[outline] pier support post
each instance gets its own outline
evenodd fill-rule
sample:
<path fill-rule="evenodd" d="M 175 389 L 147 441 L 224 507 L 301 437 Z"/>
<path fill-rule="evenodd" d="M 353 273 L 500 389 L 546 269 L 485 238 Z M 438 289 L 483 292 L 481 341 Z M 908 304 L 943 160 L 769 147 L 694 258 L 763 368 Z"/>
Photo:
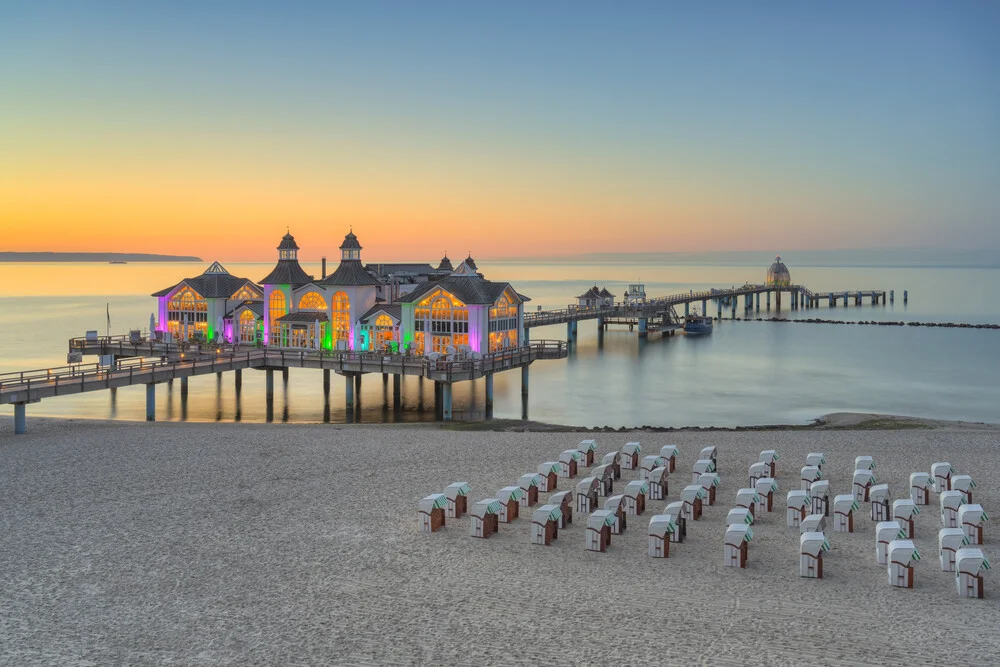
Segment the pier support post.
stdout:
<path fill-rule="evenodd" d="M 393 374 L 393 409 L 395 413 L 399 413 L 401 410 L 401 375 L 397 373 L 398 374 Z"/>
<path fill-rule="evenodd" d="M 267 422 L 269 423 L 273 421 L 274 407 L 274 371 L 271 369 L 267 369 L 265 373 L 265 401 L 266 413 L 265 417 Z"/>
<path fill-rule="evenodd" d="M 282 380 L 283 386 L 287 386 L 289 379 L 289 368 L 285 366 L 282 370 Z"/>
<path fill-rule="evenodd" d="M 702 316 L 707 316 L 707 300 L 703 299 L 702 301 L 701 312 Z"/>
<path fill-rule="evenodd" d="M 684 307 L 684 313 L 685 317 L 689 316 L 690 312 L 690 304 L 689 302 L 685 302 Z"/>
<path fill-rule="evenodd" d="M 442 417 L 443 421 L 452 421 L 452 383 L 448 382 L 442 382 Z"/>
<path fill-rule="evenodd" d="M 904 290 L 903 293 L 903 301 L 904 305 L 906 305 L 908 301 L 908 290 Z"/>
<path fill-rule="evenodd" d="M 14 429 L 15 435 L 21 435 L 26 433 L 26 405 L 24 402 L 14 403 Z"/>
<path fill-rule="evenodd" d="M 573 321 L 568 321 L 567 324 L 567 330 L 566 337 L 567 343 L 573 343 Z"/>
<path fill-rule="evenodd" d="M 734 294 L 732 297 L 731 306 L 731 319 L 736 319 L 736 310 L 737 306 L 738 296 Z"/>
<path fill-rule="evenodd" d="M 604 317 L 603 316 L 597 318 L 597 328 L 599 332 L 604 329 L 605 325 Z"/>
<path fill-rule="evenodd" d="M 236 369 L 234 372 L 234 385 L 237 396 L 241 395 L 242 387 L 242 369 Z"/>
<path fill-rule="evenodd" d="M 527 420 L 528 418 L 529 379 L 529 366 L 526 365 L 522 367 L 521 374 L 522 415 L 522 420 Z"/>
<path fill-rule="evenodd" d="M 782 294 L 781 290 L 775 290 L 775 304 L 776 312 L 780 312 L 782 304 Z"/>
<path fill-rule="evenodd" d="M 242 376 L 242 369 L 237 369 L 234 371 L 235 375 L 234 379 L 235 399 L 235 421 L 240 422 L 242 417 L 241 410 Z"/>
<path fill-rule="evenodd" d="M 722 305 L 721 298 L 717 303 L 717 319 L 720 320 L 722 319 Z"/>
<path fill-rule="evenodd" d="M 524 345 L 528 345 L 530 341 L 529 328 L 525 326 L 524 328 L 523 326 L 523 340 L 522 344 Z"/>
<path fill-rule="evenodd" d="M 771 308 L 771 292 L 769 291 L 767 292 L 766 293 L 766 306 L 767 312 L 770 312 Z"/>
<path fill-rule="evenodd" d="M 323 397 L 324 401 L 323 412 L 323 419 L 324 423 L 329 423 L 330 419 L 330 396 L 331 374 L 330 369 L 323 369 Z"/>
<path fill-rule="evenodd" d="M 761 293 L 757 292 L 755 298 L 755 308 L 756 312 L 760 312 L 760 294 Z"/>
<path fill-rule="evenodd" d="M 387 387 L 389 383 L 389 374 L 387 373 L 382 373 L 383 385 L 385 387 Z"/>
<path fill-rule="evenodd" d="M 353 412 L 355 403 L 354 390 L 355 383 L 352 375 L 348 373 L 349 374 L 345 374 L 345 404 L 349 413 Z"/>
<path fill-rule="evenodd" d="M 638 334 L 639 337 L 647 337 L 648 323 L 647 318 L 641 316 L 638 320 L 638 325 L 639 329 Z"/>
<path fill-rule="evenodd" d="M 485 404 L 485 419 L 493 419 L 494 397 L 494 377 L 492 373 L 485 374 L 485 391 L 486 395 Z"/>
<path fill-rule="evenodd" d="M 359 409 L 361 405 L 362 375 L 362 373 L 356 373 L 354 378 L 355 386 L 355 403 Z"/>
<path fill-rule="evenodd" d="M 148 383 L 146 386 L 146 421 L 150 422 L 155 421 L 155 383 Z"/>

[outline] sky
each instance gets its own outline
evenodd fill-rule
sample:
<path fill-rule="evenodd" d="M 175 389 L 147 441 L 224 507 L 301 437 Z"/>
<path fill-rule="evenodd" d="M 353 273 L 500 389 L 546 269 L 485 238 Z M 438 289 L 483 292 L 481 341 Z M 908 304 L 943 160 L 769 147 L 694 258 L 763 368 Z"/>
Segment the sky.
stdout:
<path fill-rule="evenodd" d="M 0 250 L 162 252 L 244 260 L 269 260 L 286 228 L 294 234 L 306 260 L 331 255 L 352 227 L 371 261 L 433 261 L 443 254 L 495 258 L 594 253 L 908 247 L 1000 248 L 1000 3 L 971 0 L 960 2 L 521 2 L 53 2 L 7 0 L 0 13 Z"/>

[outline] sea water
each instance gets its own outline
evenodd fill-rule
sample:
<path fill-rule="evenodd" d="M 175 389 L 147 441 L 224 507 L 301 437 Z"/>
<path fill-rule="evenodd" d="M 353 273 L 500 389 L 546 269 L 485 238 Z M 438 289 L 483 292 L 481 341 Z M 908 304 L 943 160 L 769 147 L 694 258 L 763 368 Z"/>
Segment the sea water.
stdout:
<path fill-rule="evenodd" d="M 780 314 L 761 297 L 760 312 L 745 313 L 741 298 L 733 322 L 728 306 L 710 336 L 639 336 L 624 326 L 598 333 L 595 320 L 582 321 L 568 360 L 538 361 L 530 367 L 529 419 L 580 426 L 728 426 L 807 422 L 823 414 L 842 410 L 1000 423 L 1000 330 L 774 322 L 775 317 L 860 321 L 1000 323 L 1000 307 L 993 292 L 1000 283 L 1000 268 L 987 264 L 897 262 L 882 267 L 870 256 L 858 264 L 813 259 L 810 265 L 798 265 L 790 255 L 784 258 L 795 282 L 818 292 L 877 289 L 895 290 L 895 303 L 789 310 L 787 294 Z M 0 373 L 65 365 L 68 339 L 93 329 L 104 335 L 109 312 L 113 335 L 146 328 L 156 304 L 150 293 L 202 272 L 209 262 L 202 264 L 166 263 L 99 264 L 95 263 L 0 264 L 0 279 L 8 291 L 0 300 Z M 743 252 L 739 257 L 697 256 L 608 260 L 478 261 L 487 279 L 510 282 L 530 299 L 525 311 L 566 307 L 591 286 L 606 287 L 620 300 L 629 283 L 643 283 L 648 297 L 762 282 L 770 256 Z M 219 385 L 214 374 L 191 378 L 186 416 L 181 413 L 179 385 L 157 385 L 157 420 L 233 420 L 238 414 L 232 373 L 225 373 Z M 403 378 L 401 414 L 391 411 L 392 390 L 377 373 L 363 377 L 360 413 L 349 418 L 366 422 L 434 420 L 433 383 L 412 377 Z M 145 389 L 139 386 L 106 391 L 47 399 L 28 407 L 29 415 L 144 420 Z M 323 421 L 322 373 L 291 368 L 287 391 L 276 377 L 275 419 L 297 422 Z M 521 418 L 521 372 L 513 371 L 496 375 L 494 417 Z M 264 372 L 245 371 L 239 411 L 242 421 L 265 421 Z M 485 388 L 482 380 L 454 385 L 454 418 L 477 419 L 484 417 Z M 330 421 L 347 422 L 344 380 L 333 375 Z M 257 281 L 271 270 L 272 263 L 226 263 L 229 272 Z M 531 340 L 566 339 L 566 325 L 530 329 Z M 319 263 L 302 262 L 307 271 L 319 276 Z M 0 416 L 12 416 L 12 406 L 1 406 Z M 717 305 L 709 301 L 709 315 L 717 315 Z"/>

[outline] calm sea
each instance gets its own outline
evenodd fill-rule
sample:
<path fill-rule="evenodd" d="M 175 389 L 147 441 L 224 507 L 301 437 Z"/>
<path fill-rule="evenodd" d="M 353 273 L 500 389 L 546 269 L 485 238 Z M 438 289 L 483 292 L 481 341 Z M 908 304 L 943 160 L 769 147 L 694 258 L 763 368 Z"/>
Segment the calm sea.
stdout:
<path fill-rule="evenodd" d="M 579 325 L 579 341 L 568 360 L 537 362 L 531 368 L 529 418 L 540 421 L 587 426 L 724 426 L 806 422 L 825 413 L 840 411 L 874 412 L 1000 423 L 1000 331 L 907 327 L 882 327 L 723 320 L 711 336 L 639 339 L 626 329 L 610 329 L 599 339 L 593 320 Z M 155 302 L 148 294 L 204 271 L 206 264 L 0 264 L 0 282 L 11 296 L 0 296 L 0 372 L 65 365 L 68 339 L 95 328 L 104 334 L 108 307 L 114 334 L 147 327 Z M 1000 307 L 993 293 L 1000 282 L 1000 267 L 909 265 L 878 267 L 869 255 L 861 265 L 798 265 L 790 255 L 785 258 L 795 282 L 819 292 L 877 288 L 896 291 L 895 304 L 783 312 L 786 317 L 870 320 L 1000 323 Z M 643 282 L 649 296 L 762 281 L 770 256 L 750 254 L 732 262 L 693 258 L 633 261 L 479 262 L 487 278 L 508 281 L 531 298 L 528 309 L 564 307 L 591 285 L 605 286 L 620 298 L 629 282 Z M 108 391 L 49 399 L 28 407 L 29 415 L 143 420 L 144 389 L 120 388 L 113 405 Z M 361 421 L 433 420 L 433 383 L 404 379 L 402 415 L 389 411 L 381 376 L 368 374 L 363 380 Z M 319 372 L 292 369 L 286 395 L 276 388 L 276 418 L 299 422 L 323 420 L 322 380 Z M 215 376 L 191 378 L 187 420 L 234 420 L 235 393 L 229 373 L 218 392 Z M 495 417 L 521 417 L 520 372 L 497 375 Z M 243 421 L 264 421 L 264 373 L 245 372 L 241 411 Z M 456 419 L 475 419 L 483 416 L 484 387 L 481 382 L 457 384 L 453 401 Z M 181 420 L 178 385 L 171 393 L 158 386 L 158 419 Z M 234 274 L 258 280 L 270 270 L 271 263 L 233 263 L 226 266 Z M 346 422 L 343 381 L 333 382 L 331 421 Z M 532 340 L 565 338 L 565 325 L 531 330 Z M 2 406 L 0 417 L 12 417 L 13 408 Z M 319 265 L 305 264 L 306 270 L 319 276 Z M 902 290 L 910 292 L 907 306 L 902 303 Z"/>

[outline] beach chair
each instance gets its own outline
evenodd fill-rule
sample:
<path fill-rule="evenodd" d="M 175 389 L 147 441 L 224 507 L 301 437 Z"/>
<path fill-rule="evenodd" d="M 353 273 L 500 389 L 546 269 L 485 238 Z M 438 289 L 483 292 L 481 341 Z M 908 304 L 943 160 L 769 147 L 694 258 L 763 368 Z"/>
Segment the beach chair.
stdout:
<path fill-rule="evenodd" d="M 418 502 L 418 532 L 435 532 L 445 525 L 445 509 L 448 503 L 446 495 L 442 493 L 434 493 L 422 499 Z"/>
<path fill-rule="evenodd" d="M 612 534 L 623 534 L 627 528 L 627 516 L 624 507 L 624 494 L 619 494 L 606 498 L 603 509 L 612 512 L 614 519 L 611 529 Z"/>
<path fill-rule="evenodd" d="M 693 484 L 685 487 L 681 492 L 681 500 L 687 505 L 687 518 L 696 521 L 701 518 L 703 506 L 703 500 L 707 497 L 707 493 L 704 488 L 699 484 Z"/>
<path fill-rule="evenodd" d="M 889 543 L 894 540 L 901 539 L 905 539 L 905 535 L 899 523 L 895 521 L 883 521 L 876 524 L 876 545 L 875 550 L 877 563 L 881 565 L 888 565 L 887 552 Z"/>
<path fill-rule="evenodd" d="M 597 446 L 595 439 L 585 439 L 580 442 L 577 449 L 580 452 L 582 456 L 580 464 L 586 467 L 592 466 L 595 462 Z"/>
<path fill-rule="evenodd" d="M 918 505 L 928 505 L 930 492 L 933 488 L 933 479 L 930 473 L 922 472 L 915 472 L 910 474 L 909 478 L 910 484 L 910 498 Z"/>
<path fill-rule="evenodd" d="M 500 503 L 501 507 L 498 520 L 502 523 L 510 523 L 519 517 L 520 498 L 524 494 L 519 486 L 508 486 L 500 489 L 497 494 L 497 499 Z"/>
<path fill-rule="evenodd" d="M 654 558 L 669 558 L 669 548 L 673 533 L 678 529 L 672 517 L 666 513 L 660 515 L 653 515 L 650 519 L 648 530 L 648 556 Z"/>
<path fill-rule="evenodd" d="M 830 546 L 823 533 L 819 532 L 808 532 L 800 534 L 800 577 L 823 579 L 823 554 L 829 550 Z"/>
<path fill-rule="evenodd" d="M 870 519 L 877 522 L 891 520 L 890 511 L 890 492 L 888 484 L 873 485 L 869 490 L 870 510 Z"/>
<path fill-rule="evenodd" d="M 712 461 L 714 471 L 718 471 L 717 452 L 717 447 L 713 446 L 707 446 L 702 449 L 699 456 L 700 459 L 708 459 Z"/>
<path fill-rule="evenodd" d="M 811 510 L 812 513 L 821 513 L 828 518 L 830 515 L 830 505 L 829 501 L 830 495 L 830 484 L 829 480 L 817 480 L 810 485 L 809 493 L 811 498 L 812 505 Z"/>
<path fill-rule="evenodd" d="M 855 460 L 855 469 L 875 470 L 876 466 L 873 457 L 869 456 L 858 456 Z"/>
<path fill-rule="evenodd" d="M 859 508 L 859 504 L 851 494 L 843 494 L 834 496 L 834 532 L 844 532 L 853 533 L 854 525 L 854 512 Z"/>
<path fill-rule="evenodd" d="M 801 468 L 800 490 L 809 491 L 812 484 L 823 477 L 822 472 L 819 467 L 812 465 L 808 465 Z"/>
<path fill-rule="evenodd" d="M 752 515 L 756 515 L 756 507 L 761 501 L 760 497 L 756 490 L 752 488 L 742 488 L 737 491 L 735 503 L 737 507 L 748 510 Z"/>
<path fill-rule="evenodd" d="M 542 493 L 549 493 L 557 490 L 557 481 L 561 468 L 560 463 L 555 461 L 549 461 L 539 465 L 537 470 L 541 478 L 538 490 Z"/>
<path fill-rule="evenodd" d="M 582 459 L 582 455 L 577 449 L 570 449 L 562 451 L 559 458 L 560 469 L 559 476 L 563 478 L 572 479 L 576 477 L 578 469 L 579 463 Z"/>
<path fill-rule="evenodd" d="M 612 451 L 604 455 L 602 459 L 602 464 L 609 465 L 613 472 L 614 480 L 620 479 L 621 475 L 621 461 L 622 457 L 620 452 L 616 451 Z"/>
<path fill-rule="evenodd" d="M 965 504 L 965 496 L 963 492 L 959 491 L 942 491 L 939 496 L 941 519 L 943 527 L 960 527 L 958 520 L 958 511 L 961 506 Z"/>
<path fill-rule="evenodd" d="M 644 512 L 647 498 L 649 493 L 649 484 L 641 480 L 635 480 L 627 484 L 623 491 L 624 498 L 623 503 L 626 514 L 638 516 Z"/>
<path fill-rule="evenodd" d="M 980 504 L 964 504 L 958 508 L 958 527 L 962 528 L 972 545 L 979 545 L 983 544 L 983 535 L 984 523 L 990 519 L 988 517 Z"/>
<path fill-rule="evenodd" d="M 692 483 L 698 483 L 701 475 L 710 472 L 715 472 L 715 463 L 710 459 L 699 459 L 692 467 Z"/>
<path fill-rule="evenodd" d="M 940 494 L 944 491 L 951 490 L 951 478 L 955 470 L 949 462 L 937 462 L 931 465 L 931 473 L 934 483 L 935 491 Z"/>
<path fill-rule="evenodd" d="M 905 534 L 905 539 L 912 539 L 914 536 L 914 529 L 913 525 L 914 517 L 919 514 L 919 510 L 915 503 L 909 499 L 898 499 L 893 501 L 892 506 L 892 519 L 898 522 Z"/>
<path fill-rule="evenodd" d="M 666 445 L 661 447 L 660 454 L 668 463 L 667 466 L 670 473 L 675 472 L 676 468 L 676 460 L 679 455 L 679 449 L 673 445 Z"/>
<path fill-rule="evenodd" d="M 658 467 L 662 467 L 666 461 L 662 457 L 654 455 L 643 457 L 640 463 L 640 479 L 644 481 L 648 481 L 652 470 Z"/>
<path fill-rule="evenodd" d="M 748 547 L 753 538 L 753 530 L 749 524 L 732 524 L 727 526 L 724 538 L 724 566 L 729 567 L 745 568 L 748 556 Z"/>
<path fill-rule="evenodd" d="M 755 462 L 749 466 L 749 485 L 754 486 L 758 479 L 770 477 L 769 467 L 767 464 L 760 462 Z"/>
<path fill-rule="evenodd" d="M 826 517 L 822 514 L 808 514 L 805 518 L 801 520 L 799 527 L 800 529 L 800 533 L 811 532 L 818 532 L 825 533 L 826 527 Z"/>
<path fill-rule="evenodd" d="M 951 490 L 955 490 L 962 491 L 965 495 L 965 503 L 973 503 L 973 497 L 972 490 L 977 486 L 970 475 L 953 475 L 951 479 Z"/>
<path fill-rule="evenodd" d="M 943 528 L 938 531 L 939 554 L 940 566 L 942 571 L 949 572 L 955 572 L 955 558 L 957 550 L 965 546 L 969 546 L 969 541 L 963 529 L 957 528 Z"/>
<path fill-rule="evenodd" d="M 786 514 L 786 525 L 789 527 L 798 527 L 807 514 L 808 510 L 811 506 L 811 500 L 807 491 L 798 490 L 787 491 Z"/>
<path fill-rule="evenodd" d="M 968 598 L 984 598 L 984 572 L 990 569 L 990 564 L 980 548 L 958 548 L 955 557 L 956 586 L 959 597 Z"/>
<path fill-rule="evenodd" d="M 577 511 L 580 513 L 589 513 L 597 509 L 600 484 L 599 480 L 595 477 L 586 477 L 577 482 L 576 487 Z"/>
<path fill-rule="evenodd" d="M 552 540 L 557 539 L 561 511 L 560 507 L 554 504 L 546 504 L 541 506 L 533 512 L 531 520 L 531 544 L 550 546 Z"/>
<path fill-rule="evenodd" d="M 447 486 L 444 491 L 447 500 L 446 513 L 447 518 L 459 518 L 468 512 L 468 494 L 471 490 L 470 485 L 466 482 L 455 482 Z"/>
<path fill-rule="evenodd" d="M 615 521 L 614 515 L 611 511 L 603 510 L 596 510 L 587 517 L 585 537 L 586 550 L 597 552 L 605 552 L 611 542 L 612 526 Z"/>
<path fill-rule="evenodd" d="M 721 482 L 720 476 L 713 472 L 700 474 L 696 483 L 700 484 L 706 491 L 707 495 L 707 504 L 710 506 L 714 505 L 716 494 L 716 489 Z"/>
<path fill-rule="evenodd" d="M 890 586 L 908 588 L 913 588 L 913 564 L 920 559 L 919 553 L 911 540 L 891 540 L 887 548 L 888 563 L 887 567 Z"/>
<path fill-rule="evenodd" d="M 774 495 L 778 490 L 778 486 L 776 481 L 768 477 L 764 477 L 757 480 L 754 486 L 760 500 L 757 507 L 759 516 L 763 512 L 771 512 L 773 509 L 773 499 Z"/>
<path fill-rule="evenodd" d="M 599 481 L 598 491 L 601 497 L 606 497 L 614 494 L 614 480 L 616 479 L 613 466 L 610 464 L 603 464 L 595 466 L 592 472 L 594 477 Z"/>
<path fill-rule="evenodd" d="M 754 516 L 747 508 L 733 508 L 727 513 L 726 524 L 729 525 L 738 524 L 753 525 L 754 521 Z"/>
<path fill-rule="evenodd" d="M 518 484 L 523 493 L 520 500 L 522 507 L 532 507 L 538 503 L 539 488 L 541 483 L 541 476 L 537 473 L 527 473 L 519 477 Z"/>
<path fill-rule="evenodd" d="M 779 458 L 775 450 L 762 450 L 759 455 L 758 462 L 765 464 L 766 477 L 775 478 L 776 470 L 776 462 Z"/>
<path fill-rule="evenodd" d="M 567 525 L 572 523 L 573 511 L 573 504 L 572 499 L 575 492 L 567 490 L 568 491 L 560 491 L 550 495 L 547 504 L 555 505 L 560 508 L 559 528 L 564 529 Z"/>
<path fill-rule="evenodd" d="M 650 473 L 649 479 L 650 495 L 650 500 L 666 500 L 668 493 L 668 469 L 665 465 L 653 469 Z"/>
<path fill-rule="evenodd" d="M 806 457 L 806 466 L 815 466 L 821 469 L 826 462 L 825 455 L 822 453 L 809 453 Z"/>
<path fill-rule="evenodd" d="M 634 470 L 638 469 L 639 461 L 639 456 L 641 452 L 641 446 L 639 442 L 629 442 L 624 445 L 621 452 L 621 469 Z"/>
<path fill-rule="evenodd" d="M 676 501 L 668 503 L 664 510 L 664 515 L 670 516 L 677 528 L 670 536 L 671 542 L 682 542 L 686 536 L 687 510 L 686 504 L 682 501 Z"/>
<path fill-rule="evenodd" d="M 856 502 L 869 502 L 869 489 L 878 481 L 871 469 L 865 468 L 860 468 L 855 470 L 853 477 L 853 494 Z"/>
<path fill-rule="evenodd" d="M 471 536 L 479 538 L 487 538 L 492 534 L 498 531 L 499 515 L 501 508 L 499 500 L 492 498 L 477 501 L 470 510 L 471 530 Z"/>

